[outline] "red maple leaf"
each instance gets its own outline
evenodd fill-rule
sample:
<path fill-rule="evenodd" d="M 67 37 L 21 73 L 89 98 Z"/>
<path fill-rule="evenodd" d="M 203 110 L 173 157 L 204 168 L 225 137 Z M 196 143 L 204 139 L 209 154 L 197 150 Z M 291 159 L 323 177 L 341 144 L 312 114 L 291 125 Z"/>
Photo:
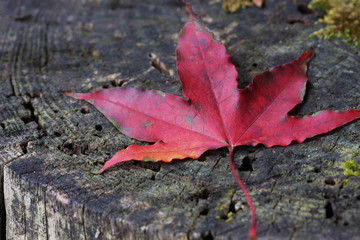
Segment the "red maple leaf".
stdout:
<path fill-rule="evenodd" d="M 207 150 L 225 147 L 229 148 L 229 158 L 233 174 L 245 195 L 252 214 L 252 225 L 249 231 L 249 238 L 256 238 L 256 222 L 255 211 L 250 196 L 236 173 L 233 163 L 233 151 L 236 146 L 245 145 L 255 146 L 260 143 L 268 147 L 276 145 L 285 146 L 290 144 L 294 140 L 300 143 L 307 138 L 330 131 L 337 127 L 360 117 L 360 110 L 334 111 L 325 110 L 300 119 L 287 113 L 303 100 L 307 78 L 306 74 L 307 64 L 314 55 L 314 51 L 310 49 L 305 52 L 297 59 L 289 63 L 274 67 L 254 77 L 251 84 L 242 90 L 237 90 L 237 78 L 238 74 L 225 48 L 207 28 L 200 22 L 192 11 L 190 5 L 185 5 L 190 18 L 180 33 L 176 50 L 178 76 L 181 82 L 184 98 L 154 90 L 147 90 L 123 87 L 99 90 L 89 93 L 64 93 L 76 99 L 84 99 L 92 104 L 129 137 L 142 141 L 156 142 L 152 145 L 132 145 L 116 153 L 97 173 L 101 173 L 106 169 L 117 163 L 131 160 L 148 161 L 162 161 L 169 162 L 174 159 L 197 158 Z"/>

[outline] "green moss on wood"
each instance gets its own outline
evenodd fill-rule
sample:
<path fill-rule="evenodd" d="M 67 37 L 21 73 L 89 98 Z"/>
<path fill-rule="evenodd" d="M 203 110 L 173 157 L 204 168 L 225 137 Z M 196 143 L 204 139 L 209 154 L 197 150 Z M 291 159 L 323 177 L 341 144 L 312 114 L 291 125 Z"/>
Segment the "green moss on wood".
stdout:
<path fill-rule="evenodd" d="M 344 176 L 345 174 L 346 179 L 343 179 L 342 182 L 343 187 L 345 187 L 349 182 L 349 178 L 352 177 L 359 177 L 360 175 L 360 165 L 359 165 L 352 159 L 350 159 L 342 163 L 343 171 Z M 359 151 L 356 151 L 356 152 L 352 154 L 352 158 L 356 158 L 359 153 Z"/>
<path fill-rule="evenodd" d="M 237 11 L 238 9 L 243 8 L 251 7 L 254 5 L 248 0 L 223 0 L 223 4 L 222 6 L 224 11 L 232 13 Z"/>
<path fill-rule="evenodd" d="M 343 163 L 344 176 L 345 175 L 346 177 L 355 176 L 360 176 L 360 169 L 358 165 L 356 164 L 354 160 L 348 160 Z"/>
<path fill-rule="evenodd" d="M 354 43 L 356 47 L 360 48 L 360 0 L 313 0 L 309 5 L 310 8 L 316 8 L 324 11 L 326 15 L 316 23 L 321 23 L 327 26 L 313 33 L 309 37 L 319 36 L 327 39 L 334 37 L 341 37 L 347 39 L 348 44 Z"/>

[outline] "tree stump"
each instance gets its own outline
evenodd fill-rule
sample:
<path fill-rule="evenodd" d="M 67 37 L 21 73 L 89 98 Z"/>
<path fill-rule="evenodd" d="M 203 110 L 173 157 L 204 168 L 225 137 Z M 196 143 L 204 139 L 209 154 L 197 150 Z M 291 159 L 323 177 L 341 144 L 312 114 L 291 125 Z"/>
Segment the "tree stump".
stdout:
<path fill-rule="evenodd" d="M 148 57 L 149 53 L 156 54 L 169 69 L 175 70 L 175 47 L 178 33 L 187 17 L 183 7 L 177 0 L 160 1 L 79 0 L 2 0 L 0 4 L 0 60 L 1 77 L 0 104 L 0 179 L 1 239 L 246 239 L 250 221 L 250 215 L 246 201 L 231 173 L 226 149 L 208 151 L 199 160 L 175 160 L 170 163 L 149 163 L 132 161 L 118 165 L 101 175 L 94 175 L 81 169 L 98 169 L 117 151 L 135 142 L 122 134 L 101 114 L 89 104 L 66 97 L 62 91 L 86 92 L 109 87 L 126 86 L 160 90 L 181 96 L 181 86 L 176 76 L 162 71 Z M 235 164 L 251 195 L 257 211 L 259 239 L 360 239 L 360 177 L 350 177 L 348 184 L 344 186 L 343 162 L 353 158 L 359 165 L 360 121 L 355 121 L 327 134 L 309 139 L 301 144 L 294 143 L 287 147 L 239 147 L 235 154 Z M 249 8 L 233 14 L 225 13 L 221 8 L 221 2 L 193 0 L 193 9 L 225 44 L 239 73 L 239 88 L 245 87 L 255 75 L 271 67 L 294 59 L 312 45 L 318 55 L 311 62 L 308 70 L 309 82 L 304 103 L 292 110 L 291 114 L 301 116 L 325 109 L 359 109 L 360 91 L 359 50 L 347 45 L 340 39 L 323 40 L 318 38 L 308 39 L 309 35 L 321 26 L 313 24 L 317 20 L 315 12 L 303 11 L 308 1 L 295 0 L 291 1 L 266 0 L 265 8 Z"/>

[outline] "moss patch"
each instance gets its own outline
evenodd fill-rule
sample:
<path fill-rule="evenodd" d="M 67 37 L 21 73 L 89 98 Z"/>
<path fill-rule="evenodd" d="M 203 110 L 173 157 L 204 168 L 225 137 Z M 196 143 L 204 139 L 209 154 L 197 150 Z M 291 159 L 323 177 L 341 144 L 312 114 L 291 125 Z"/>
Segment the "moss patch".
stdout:
<path fill-rule="evenodd" d="M 316 23 L 321 23 L 327 26 L 313 33 L 309 37 L 319 36 L 327 39 L 334 37 L 341 37 L 346 39 L 349 44 L 354 43 L 356 47 L 360 48 L 360 0 L 311 0 L 313 1 L 309 4 L 309 8 L 316 8 L 322 10 L 327 14 L 321 19 Z"/>
<path fill-rule="evenodd" d="M 248 0 L 223 0 L 223 4 L 222 7 L 224 11 L 232 13 L 237 11 L 237 10 L 241 8 L 252 7 L 253 4 Z"/>
<path fill-rule="evenodd" d="M 360 169 L 358 165 L 353 161 L 355 160 L 348 160 L 343 163 L 344 174 L 346 177 L 355 176 L 360 176 Z"/>
<path fill-rule="evenodd" d="M 342 185 L 345 186 L 349 183 L 349 178 L 352 177 L 359 177 L 360 175 L 360 165 L 359 165 L 352 159 L 348 159 L 350 160 L 345 161 L 342 166 L 343 166 L 343 174 L 344 174 L 346 178 L 342 180 Z M 352 157 L 355 158 L 359 153 L 358 151 L 354 153 Z"/>

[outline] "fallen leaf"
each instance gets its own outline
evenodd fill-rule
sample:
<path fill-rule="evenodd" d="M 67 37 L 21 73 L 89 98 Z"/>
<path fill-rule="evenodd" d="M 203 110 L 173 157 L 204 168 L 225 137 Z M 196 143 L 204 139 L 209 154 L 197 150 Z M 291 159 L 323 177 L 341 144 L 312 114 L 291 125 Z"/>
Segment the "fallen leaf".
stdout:
<path fill-rule="evenodd" d="M 252 0 L 253 4 L 254 4 L 258 7 L 261 8 L 263 4 L 263 0 Z"/>
<path fill-rule="evenodd" d="M 314 55 L 314 51 L 310 48 L 294 61 L 270 69 L 254 77 L 251 84 L 242 90 L 237 90 L 237 80 L 238 74 L 224 46 L 205 25 L 200 22 L 193 12 L 190 5 L 185 5 L 190 19 L 180 32 L 176 51 L 178 76 L 181 82 L 184 98 L 155 90 L 147 90 L 123 87 L 99 90 L 89 93 L 64 93 L 73 98 L 85 100 L 92 104 L 100 111 L 126 135 L 139 141 L 156 142 L 152 145 L 132 145 L 116 153 L 97 173 L 101 173 L 114 164 L 131 160 L 148 161 L 160 161 L 169 162 L 174 159 L 199 158 L 206 150 L 224 147 L 229 148 L 229 158 L 232 172 L 245 195 L 252 215 L 252 225 L 249 231 L 249 238 L 256 239 L 256 221 L 255 210 L 250 197 L 243 184 L 236 173 L 233 163 L 233 152 L 235 147 L 242 145 L 248 145 L 255 146 L 260 143 L 268 147 L 276 145 L 285 146 L 294 141 L 301 143 L 307 138 L 330 131 L 337 127 L 360 117 L 360 110 L 333 111 L 325 110 L 300 119 L 287 113 L 303 100 L 307 79 L 306 72 L 307 64 Z"/>

